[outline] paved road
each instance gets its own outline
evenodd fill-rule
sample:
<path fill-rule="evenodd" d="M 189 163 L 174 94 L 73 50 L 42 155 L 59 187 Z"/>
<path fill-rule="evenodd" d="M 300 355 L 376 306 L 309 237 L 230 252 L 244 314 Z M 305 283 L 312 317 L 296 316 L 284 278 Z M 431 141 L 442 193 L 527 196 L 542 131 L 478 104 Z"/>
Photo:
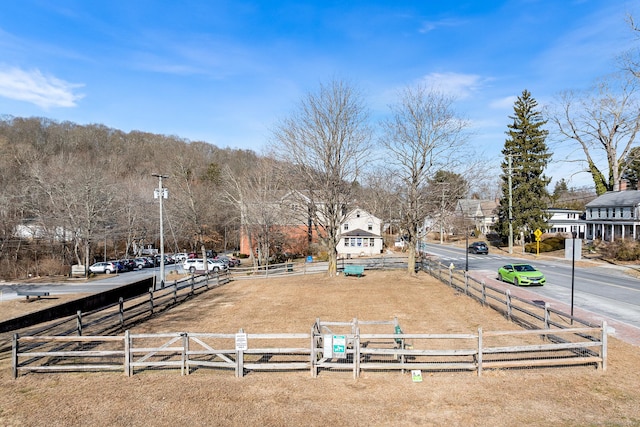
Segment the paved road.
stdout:
<path fill-rule="evenodd" d="M 544 272 L 547 278 L 546 286 L 526 288 L 531 292 L 537 294 L 541 300 L 553 300 L 571 307 L 571 295 L 573 286 L 573 300 L 574 311 L 579 308 L 635 327 L 640 329 L 640 281 L 627 273 L 629 268 L 601 263 L 594 263 L 578 262 L 575 268 L 572 268 L 572 260 L 554 259 L 543 256 L 536 257 L 531 255 L 498 253 L 492 252 L 488 255 L 466 254 L 464 248 L 449 245 L 427 244 L 427 253 L 437 257 L 446 265 L 453 263 L 455 269 L 464 269 L 468 259 L 469 273 L 487 280 L 494 280 L 497 276 L 497 270 L 502 265 L 513 262 L 528 262 Z"/>

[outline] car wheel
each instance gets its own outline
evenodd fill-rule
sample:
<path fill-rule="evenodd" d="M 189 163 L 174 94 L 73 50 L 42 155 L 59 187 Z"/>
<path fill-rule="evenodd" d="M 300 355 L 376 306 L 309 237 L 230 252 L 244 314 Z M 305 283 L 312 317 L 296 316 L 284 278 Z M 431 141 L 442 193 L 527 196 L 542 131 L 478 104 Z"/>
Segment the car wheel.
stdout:
<path fill-rule="evenodd" d="M 196 268 L 192 266 L 192 267 L 189 268 L 189 272 L 193 274 L 194 272 L 195 274 Z"/>
<path fill-rule="evenodd" d="M 219 271 L 219 267 L 215 266 L 217 267 L 213 267 L 212 271 L 214 272 L 218 272 Z"/>
<path fill-rule="evenodd" d="M 111 274 L 111 270 L 109 269 L 105 269 L 105 274 Z"/>
<path fill-rule="evenodd" d="M 499 274 L 498 273 L 497 280 L 499 281 L 503 281 L 503 279 L 501 275 Z"/>
<path fill-rule="evenodd" d="M 519 281 L 517 277 L 515 277 L 514 280 L 514 282 L 513 282 L 515 286 L 519 286 Z"/>

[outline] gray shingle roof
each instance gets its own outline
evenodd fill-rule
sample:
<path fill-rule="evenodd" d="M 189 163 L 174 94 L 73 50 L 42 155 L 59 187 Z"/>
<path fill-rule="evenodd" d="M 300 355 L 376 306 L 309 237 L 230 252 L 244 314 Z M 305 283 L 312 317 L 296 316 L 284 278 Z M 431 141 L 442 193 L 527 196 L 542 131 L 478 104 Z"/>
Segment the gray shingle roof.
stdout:
<path fill-rule="evenodd" d="M 342 233 L 341 236 L 346 237 L 380 237 L 379 235 L 360 229 L 356 229 L 345 232 Z"/>
<path fill-rule="evenodd" d="M 612 207 L 635 206 L 640 204 L 640 191 L 636 190 L 628 190 L 626 191 L 622 191 L 608 192 L 598 197 L 592 201 L 586 204 L 586 208 L 608 207 Z"/>

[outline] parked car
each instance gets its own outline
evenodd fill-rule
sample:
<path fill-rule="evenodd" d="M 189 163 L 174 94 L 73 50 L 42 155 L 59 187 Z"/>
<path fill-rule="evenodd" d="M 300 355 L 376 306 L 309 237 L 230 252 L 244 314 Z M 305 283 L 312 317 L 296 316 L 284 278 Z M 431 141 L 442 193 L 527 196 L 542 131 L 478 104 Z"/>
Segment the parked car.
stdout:
<path fill-rule="evenodd" d="M 213 259 L 224 262 L 228 267 L 234 267 L 240 265 L 240 260 L 236 258 L 222 255 L 220 255 L 216 257 Z"/>
<path fill-rule="evenodd" d="M 508 264 L 499 268 L 498 273 L 498 280 L 499 280 L 511 283 L 517 286 L 527 286 L 536 285 L 541 286 L 545 284 L 546 280 L 544 274 L 529 264 Z"/>
<path fill-rule="evenodd" d="M 184 270 L 194 274 L 197 271 L 205 271 L 205 264 L 201 258 L 191 258 L 193 259 L 188 259 L 182 264 Z M 224 262 L 220 261 L 216 261 L 211 259 L 207 259 L 207 270 L 212 272 L 225 271 L 229 268 Z"/>
<path fill-rule="evenodd" d="M 140 258 L 136 258 L 135 260 L 137 263 L 142 265 L 142 268 L 147 268 L 154 267 L 154 265 L 152 261 L 149 258 L 145 257 L 138 257 Z"/>
<path fill-rule="evenodd" d="M 119 261 L 123 266 L 125 271 L 132 271 L 136 269 L 137 269 L 137 264 L 135 260 L 131 259 L 124 259 Z"/>
<path fill-rule="evenodd" d="M 488 245 L 484 242 L 472 242 L 468 247 L 468 251 L 469 253 L 480 254 L 488 254 L 489 250 Z"/>
<path fill-rule="evenodd" d="M 114 262 L 97 262 L 90 266 L 89 269 L 90 272 L 96 274 L 102 273 L 107 274 L 115 273 L 119 271 L 119 266 Z"/>
<path fill-rule="evenodd" d="M 189 254 L 187 253 L 177 253 L 173 255 L 173 256 L 176 261 L 176 263 L 183 263 L 189 256 Z"/>

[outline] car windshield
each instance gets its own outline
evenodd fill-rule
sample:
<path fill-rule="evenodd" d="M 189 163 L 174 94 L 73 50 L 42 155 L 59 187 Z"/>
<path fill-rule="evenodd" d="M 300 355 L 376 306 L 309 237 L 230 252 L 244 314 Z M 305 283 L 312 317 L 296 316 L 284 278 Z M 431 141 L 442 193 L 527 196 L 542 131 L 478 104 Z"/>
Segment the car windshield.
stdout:
<path fill-rule="evenodd" d="M 535 268 L 530 265 L 515 265 L 514 268 L 516 271 L 521 272 L 527 272 L 536 271 Z"/>

